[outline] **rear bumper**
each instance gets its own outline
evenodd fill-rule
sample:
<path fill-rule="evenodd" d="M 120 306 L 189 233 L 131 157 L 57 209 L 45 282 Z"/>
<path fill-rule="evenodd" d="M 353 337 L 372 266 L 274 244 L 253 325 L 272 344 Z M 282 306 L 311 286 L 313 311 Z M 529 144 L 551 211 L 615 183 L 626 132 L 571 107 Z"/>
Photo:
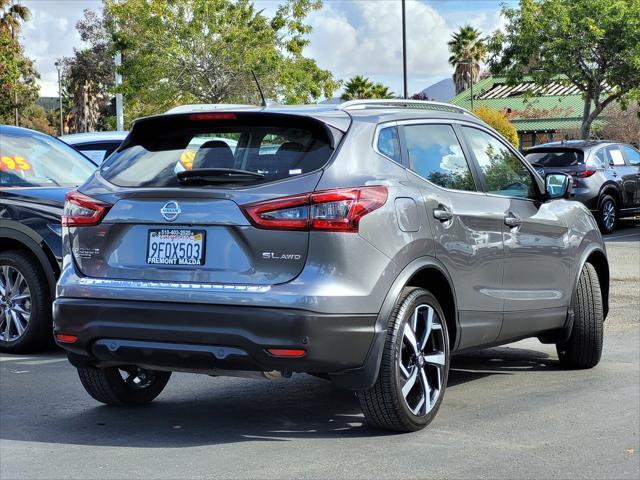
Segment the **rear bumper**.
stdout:
<path fill-rule="evenodd" d="M 341 386 L 348 388 L 364 388 L 376 380 L 370 376 L 377 374 L 378 348 L 382 332 L 375 332 L 376 314 L 347 315 L 323 314 L 293 309 L 219 305 L 97 299 L 57 298 L 53 305 L 54 332 L 78 336 L 75 343 L 59 343 L 68 351 L 70 360 L 76 365 L 112 366 L 122 364 L 132 364 L 154 369 L 203 373 L 218 373 L 222 370 L 265 371 L 275 370 L 314 373 L 328 373 Z M 297 358 L 277 358 L 266 352 L 268 348 L 304 349 L 305 356 Z"/>

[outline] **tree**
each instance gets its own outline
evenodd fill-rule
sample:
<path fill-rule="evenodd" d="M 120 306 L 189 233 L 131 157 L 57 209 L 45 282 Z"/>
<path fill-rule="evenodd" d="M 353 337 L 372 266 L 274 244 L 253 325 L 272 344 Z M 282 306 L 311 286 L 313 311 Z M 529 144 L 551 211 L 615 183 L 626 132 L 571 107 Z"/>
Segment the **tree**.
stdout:
<path fill-rule="evenodd" d="M 519 145 L 519 141 L 517 131 L 504 113 L 490 109 L 484 105 L 474 110 L 474 112 L 478 117 L 497 131 L 502 135 L 517 149 Z"/>
<path fill-rule="evenodd" d="M 480 63 L 486 60 L 488 53 L 486 42 L 479 31 L 469 25 L 465 25 L 453 34 L 451 39 L 447 44 L 451 55 L 448 61 L 454 68 L 453 78 L 457 95 L 468 88 L 479 80 L 480 70 L 481 70 Z"/>
<path fill-rule="evenodd" d="M 306 37 L 311 27 L 304 22 L 310 12 L 320 7 L 320 2 L 313 0 L 286 0 L 271 19 L 256 9 L 251 0 L 186 0 L 179 2 L 171 0 L 129 0 L 118 2 L 107 0 L 105 6 L 109 18 L 108 29 L 114 41 L 113 48 L 122 51 L 123 92 L 126 100 L 128 116 L 136 116 L 160 112 L 178 104 L 189 103 L 259 103 L 259 96 L 251 71 L 255 72 L 267 97 L 280 102 L 306 103 L 323 96 L 330 97 L 337 85 L 329 72 L 319 68 L 314 61 L 303 56 L 302 52 L 308 41 Z"/>
<path fill-rule="evenodd" d="M 347 101 L 357 99 L 389 99 L 394 97 L 393 92 L 386 86 L 381 83 L 374 83 L 367 77 L 356 75 L 347 81 L 345 85 L 345 89 L 340 99 Z"/>
<path fill-rule="evenodd" d="M 38 87 L 36 83 L 38 76 L 30 59 L 26 57 L 20 44 L 6 29 L 0 27 L 0 123 L 8 123 L 13 121 L 12 117 L 15 113 L 15 109 L 20 109 L 34 102 L 38 95 Z"/>
<path fill-rule="evenodd" d="M 76 27 L 82 40 L 91 46 L 80 50 L 74 48 L 74 56 L 64 59 L 63 65 L 64 91 L 71 101 L 71 117 L 70 130 L 77 132 L 95 131 L 106 127 L 106 118 L 110 115 L 111 99 L 114 87 L 115 68 L 113 58 L 110 52 L 111 44 L 111 39 L 106 27 L 107 18 L 89 10 L 85 10 L 83 19 L 77 22 Z"/>
<path fill-rule="evenodd" d="M 640 106 L 636 104 L 630 104 L 626 107 L 616 104 L 612 104 L 605 110 L 605 120 L 602 126 L 597 132 L 599 137 L 603 139 L 612 140 L 636 145 L 640 147 Z"/>
<path fill-rule="evenodd" d="M 22 22 L 25 22 L 29 20 L 31 16 L 30 10 L 26 7 L 18 3 L 16 3 L 11 0 L 0 0 L 0 30 L 8 31 L 15 39 L 16 34 L 20 29 Z"/>
<path fill-rule="evenodd" d="M 581 138 L 588 139 L 594 121 L 608 105 L 621 98 L 631 90 L 640 86 L 640 0 L 522 0 L 519 8 L 502 7 L 506 21 L 506 32 L 496 32 L 491 41 L 490 48 L 492 55 L 489 62 L 492 73 L 506 76 L 509 82 L 516 83 L 528 78 L 539 84 L 545 84 L 553 80 L 573 85 L 583 94 L 584 102 L 581 130 Z"/>
<path fill-rule="evenodd" d="M 19 120 L 18 115 L 19 109 L 33 100 L 32 96 L 37 95 L 37 87 L 35 83 L 37 76 L 32 63 L 25 55 L 17 39 L 17 35 L 23 22 L 27 21 L 31 15 L 28 8 L 11 0 L 0 0 L 0 59 L 0 85 L 4 98 L 0 99 L 0 116 L 6 116 L 6 109 L 13 110 L 14 114 L 14 120 L 17 126 Z"/>

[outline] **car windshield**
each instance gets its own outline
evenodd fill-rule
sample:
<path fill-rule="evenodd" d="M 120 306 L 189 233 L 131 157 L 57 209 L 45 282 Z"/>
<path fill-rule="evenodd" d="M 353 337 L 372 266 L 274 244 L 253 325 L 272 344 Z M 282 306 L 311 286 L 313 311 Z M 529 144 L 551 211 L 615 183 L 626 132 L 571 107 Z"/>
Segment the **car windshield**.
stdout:
<path fill-rule="evenodd" d="M 549 150 L 545 149 L 544 151 L 528 152 L 525 157 L 530 164 L 543 167 L 566 167 L 578 165 L 584 162 L 584 155 L 582 151 L 561 149 L 557 150 Z"/>
<path fill-rule="evenodd" d="M 21 131 L 11 131 L 7 129 L 0 128 L 0 187 L 74 187 L 82 184 L 97 167 L 90 160 L 62 142 L 52 137 L 35 132 Z"/>
<path fill-rule="evenodd" d="M 317 124 L 297 118 L 254 117 L 243 120 L 231 114 L 233 118 L 209 121 L 193 121 L 189 117 L 175 118 L 156 118 L 135 127 L 127 143 L 112 155 L 102 166 L 100 172 L 103 178 L 116 185 L 126 187 L 175 187 L 180 185 L 177 175 L 188 170 L 208 170 L 211 175 L 216 171 L 223 173 L 228 170 L 241 170 L 247 173 L 244 183 L 263 183 L 293 177 L 319 169 L 326 164 L 332 152 L 327 132 Z"/>

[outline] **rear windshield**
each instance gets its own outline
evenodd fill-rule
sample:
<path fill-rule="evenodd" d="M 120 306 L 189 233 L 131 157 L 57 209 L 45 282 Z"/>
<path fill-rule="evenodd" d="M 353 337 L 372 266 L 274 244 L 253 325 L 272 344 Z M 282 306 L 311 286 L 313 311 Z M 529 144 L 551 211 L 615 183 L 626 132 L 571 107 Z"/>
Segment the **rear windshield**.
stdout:
<path fill-rule="evenodd" d="M 61 141 L 47 135 L 25 130 L 10 130 L 0 128 L 0 187 L 74 187 L 84 182 L 96 170 L 96 165 L 72 148 Z"/>
<path fill-rule="evenodd" d="M 582 151 L 576 150 L 543 150 L 545 151 L 531 152 L 526 154 L 525 157 L 530 164 L 543 167 L 567 167 L 577 165 L 584 162 L 584 155 Z"/>
<path fill-rule="evenodd" d="M 187 170 L 208 169 L 237 169 L 261 174 L 262 178 L 247 177 L 246 183 L 257 184 L 298 176 L 318 169 L 325 165 L 333 152 L 328 132 L 324 125 L 307 118 L 277 115 L 194 114 L 149 119 L 138 122 L 123 145 L 101 166 L 101 176 L 115 185 L 126 187 L 175 187 L 180 185 L 177 179 L 177 173 Z"/>

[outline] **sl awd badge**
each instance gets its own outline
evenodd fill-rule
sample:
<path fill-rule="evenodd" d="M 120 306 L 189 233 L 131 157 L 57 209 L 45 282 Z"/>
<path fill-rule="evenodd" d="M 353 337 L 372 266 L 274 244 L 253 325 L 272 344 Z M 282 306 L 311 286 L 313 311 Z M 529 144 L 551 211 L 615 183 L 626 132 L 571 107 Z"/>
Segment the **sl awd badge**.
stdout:
<path fill-rule="evenodd" d="M 179 204 L 175 201 L 170 201 L 165 204 L 160 210 L 162 216 L 166 221 L 171 222 L 173 221 L 180 215 L 181 211 Z"/>

